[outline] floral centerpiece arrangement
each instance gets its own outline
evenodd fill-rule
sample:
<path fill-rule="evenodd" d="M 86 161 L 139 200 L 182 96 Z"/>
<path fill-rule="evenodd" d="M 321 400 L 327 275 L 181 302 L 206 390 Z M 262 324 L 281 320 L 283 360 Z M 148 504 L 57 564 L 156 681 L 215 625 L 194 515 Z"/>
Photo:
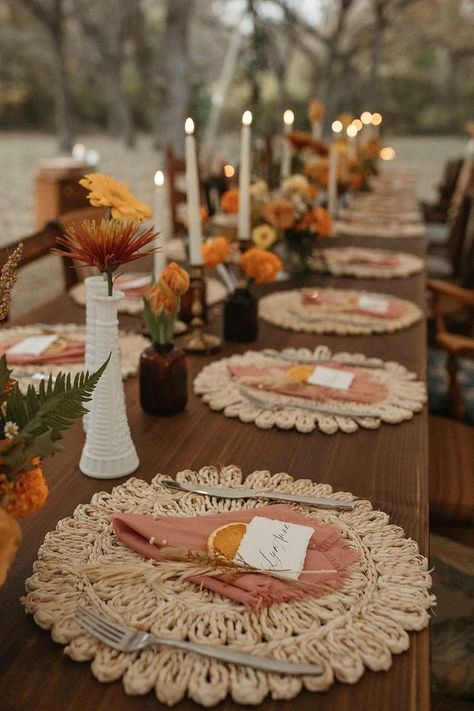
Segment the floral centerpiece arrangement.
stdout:
<path fill-rule="evenodd" d="M 58 241 L 61 247 L 53 250 L 56 254 L 68 256 L 83 265 L 95 267 L 106 277 L 89 277 L 85 280 L 86 292 L 86 321 L 87 329 L 86 352 L 86 364 L 96 365 L 105 354 L 111 353 L 110 365 L 95 394 L 87 424 L 87 436 L 79 467 L 84 474 L 98 478 L 113 478 L 130 474 L 138 467 L 139 461 L 130 433 L 126 414 L 124 393 L 120 367 L 119 338 L 117 313 L 118 303 L 124 295 L 119 291 L 115 292 L 113 286 L 121 266 L 140 258 L 154 253 L 158 247 L 151 246 L 158 234 L 153 227 L 142 227 L 142 220 L 151 216 L 151 209 L 132 194 L 126 185 L 105 174 L 93 173 L 86 176 L 78 182 L 89 191 L 88 197 L 92 206 L 109 208 L 109 216 L 102 219 L 86 219 L 72 225 Z M 105 423 L 102 413 L 107 411 L 114 407 L 114 415 Z"/>
<path fill-rule="evenodd" d="M 180 309 L 180 298 L 189 290 L 190 280 L 188 273 L 172 261 L 161 273 L 159 281 L 143 289 L 144 317 L 153 343 L 140 356 L 140 403 L 145 412 L 156 415 L 172 415 L 184 409 L 187 401 L 187 372 L 184 352 L 174 346 L 174 324 Z"/>
<path fill-rule="evenodd" d="M 11 378 L 12 371 L 8 369 L 6 354 L 0 358 L 0 585 L 2 585 L 21 539 L 21 531 L 15 519 L 28 516 L 43 506 L 48 496 L 48 489 L 42 467 L 42 459 L 60 450 L 59 441 L 62 437 L 62 432 L 70 427 L 76 419 L 86 414 L 84 403 L 90 401 L 94 389 L 107 366 L 107 359 L 94 374 L 84 373 L 77 374 L 74 380 L 61 373 L 47 381 L 41 380 L 38 393 L 31 384 L 24 396 L 20 390 L 18 383 Z M 8 313 L 17 265 L 21 257 L 22 245 L 18 246 L 2 269 L 0 277 L 0 320 L 4 320 Z"/>
<path fill-rule="evenodd" d="M 232 289 L 226 300 L 224 306 L 224 337 L 229 341 L 249 342 L 257 339 L 258 329 L 258 317 L 257 300 L 251 289 L 253 284 L 268 284 L 275 280 L 283 265 L 278 256 L 272 252 L 262 248 L 252 247 L 239 255 L 239 263 L 241 275 L 237 288 Z M 203 244 L 202 251 L 204 264 L 209 267 L 214 267 L 224 264 L 230 257 L 232 253 L 231 246 L 224 236 L 210 238 Z"/>

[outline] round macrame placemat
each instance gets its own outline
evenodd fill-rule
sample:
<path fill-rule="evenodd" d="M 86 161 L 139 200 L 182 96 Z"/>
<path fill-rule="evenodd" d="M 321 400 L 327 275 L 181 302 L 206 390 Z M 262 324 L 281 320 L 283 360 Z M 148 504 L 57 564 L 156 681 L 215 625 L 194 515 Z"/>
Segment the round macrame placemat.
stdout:
<path fill-rule="evenodd" d="M 206 277 L 206 300 L 209 307 L 225 299 L 228 293 L 226 287 L 217 279 L 210 277 Z M 133 299 L 124 297 L 118 304 L 118 312 L 133 315 L 140 315 L 143 311 L 143 303 L 141 299 Z M 74 302 L 81 306 L 85 306 L 85 287 L 82 281 L 69 290 L 69 294 Z M 134 279 L 146 275 L 142 273 L 130 273 L 130 277 Z"/>
<path fill-rule="evenodd" d="M 351 221 L 352 222 L 336 221 L 334 231 L 336 235 L 357 237 L 361 236 L 387 238 L 393 239 L 400 238 L 409 238 L 424 237 L 426 234 L 426 228 L 424 224 L 375 224 L 367 222 L 363 222 Z"/>
<path fill-rule="evenodd" d="M 343 587 L 316 599 L 309 597 L 255 611 L 180 578 L 184 564 L 163 563 L 143 558 L 117 541 L 110 521 L 113 512 L 186 516 L 264 506 L 265 500 L 227 500 L 190 493 L 171 492 L 160 485 L 163 475 L 157 475 L 150 484 L 133 477 L 109 493 L 96 493 L 89 504 L 77 506 L 72 517 L 61 520 L 54 531 L 48 533 L 39 552 L 32 577 L 26 581 L 25 606 L 40 627 L 50 630 L 53 640 L 65 646 L 65 653 L 77 661 L 90 661 L 93 674 L 101 683 L 122 679 L 126 694 L 142 695 L 154 690 L 159 701 L 170 706 L 187 696 L 203 706 L 214 706 L 229 694 L 237 704 L 259 704 L 268 694 L 274 699 L 292 699 L 304 688 L 311 691 L 325 691 L 336 681 L 354 683 L 363 675 L 365 667 L 377 672 L 391 668 L 392 655 L 409 649 L 408 631 L 420 630 L 428 624 L 428 610 L 435 600 L 429 593 L 431 582 L 426 559 L 420 555 L 416 541 L 405 538 L 402 528 L 389 524 L 388 514 L 373 510 L 368 500 L 358 500 L 353 511 L 341 512 L 298 506 L 294 507 L 311 519 L 340 526 L 347 545 L 358 550 L 360 558 Z M 73 614 L 79 605 L 90 606 L 122 624 L 164 636 L 232 647 L 268 657 L 321 665 L 325 671 L 321 677 L 296 677 L 276 675 L 232 665 L 170 648 L 150 647 L 137 653 L 118 653 L 95 640 L 78 625 Z M 294 479 L 287 474 L 256 470 L 243 481 L 241 471 L 233 465 L 222 468 L 206 467 L 197 472 L 186 470 L 176 474 L 178 482 L 244 487 L 335 498 L 354 498 L 350 493 L 333 492 L 329 485 Z"/>
<path fill-rule="evenodd" d="M 407 253 L 384 250 L 373 250 L 368 248 L 348 247 L 338 247 L 325 250 L 315 250 L 308 261 L 310 268 L 316 272 L 327 273 L 337 276 L 351 276 L 359 278 L 385 278 L 406 277 L 421 272 L 424 267 L 424 262 L 421 258 Z M 375 263 L 377 258 L 381 259 L 396 258 L 397 262 L 395 265 L 385 265 Z"/>
<path fill-rule="evenodd" d="M 393 361 L 388 362 L 358 354 L 342 352 L 333 354 L 326 346 L 318 346 L 315 350 L 287 348 L 281 351 L 249 351 L 213 362 L 203 368 L 194 380 L 194 390 L 212 410 L 221 411 L 228 418 L 239 418 L 242 422 L 251 423 L 262 429 L 276 427 L 287 430 L 294 428 L 301 433 L 308 433 L 318 429 L 326 434 L 333 434 L 339 431 L 352 434 L 360 428 L 377 429 L 382 422 L 396 424 L 412 418 L 414 414 L 422 409 L 427 399 L 425 384 L 403 366 Z M 337 400 L 312 401 L 306 398 L 286 395 L 243 384 L 229 373 L 229 366 L 244 366 L 273 367 L 281 365 L 323 363 L 329 367 L 331 362 L 362 368 L 376 382 L 384 384 L 389 392 L 383 401 L 370 404 Z"/>
<path fill-rule="evenodd" d="M 259 301 L 259 316 L 273 324 L 280 327 L 300 332 L 323 333 L 332 333 L 342 335 L 368 335 L 374 333 L 391 333 L 408 327 L 422 318 L 422 312 L 418 306 L 412 302 L 389 295 L 363 291 L 335 289 L 324 289 L 318 287 L 314 289 L 321 295 L 347 295 L 347 298 L 357 298 L 363 296 L 378 297 L 403 304 L 405 308 L 401 316 L 394 318 L 384 318 L 369 314 L 353 313 L 349 310 L 343 310 L 340 304 L 323 304 L 313 307 L 302 304 L 302 295 L 308 289 L 275 292 L 262 297 Z"/>
<path fill-rule="evenodd" d="M 70 373 L 72 378 L 78 373 L 84 371 L 85 363 L 65 363 L 61 364 L 47 363 L 45 364 L 24 364 L 11 366 L 13 370 L 12 376 L 16 379 L 24 392 L 30 383 L 37 385 L 43 377 L 48 378 L 51 373 L 55 377 L 59 372 Z M 139 364 L 139 358 L 142 351 L 149 346 L 150 342 L 143 335 L 121 331 L 119 335 L 120 359 L 122 378 L 125 379 L 137 373 Z M 68 336 L 78 340 L 86 340 L 85 327 L 75 324 L 53 324 L 50 332 L 47 327 L 41 328 L 34 326 L 25 326 L 0 329 L 0 345 L 3 340 L 19 337 L 20 339 L 35 335 L 43 335 L 56 332 L 59 336 Z"/>

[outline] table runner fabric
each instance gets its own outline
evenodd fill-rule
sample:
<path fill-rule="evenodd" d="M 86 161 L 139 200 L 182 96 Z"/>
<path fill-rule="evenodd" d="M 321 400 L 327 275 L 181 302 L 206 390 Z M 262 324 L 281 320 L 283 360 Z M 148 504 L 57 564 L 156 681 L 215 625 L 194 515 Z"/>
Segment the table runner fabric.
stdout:
<path fill-rule="evenodd" d="M 300 587 L 293 583 L 258 573 L 247 572 L 239 575 L 215 577 L 211 575 L 194 576 L 189 579 L 195 583 L 252 608 L 267 607 L 275 603 L 287 602 L 307 596 L 319 597 L 329 590 L 340 588 L 346 579 L 349 569 L 360 557 L 343 543 L 340 530 L 334 526 L 316 524 L 287 505 L 274 505 L 258 508 L 258 516 L 311 527 L 315 530 L 309 543 L 303 572 L 298 579 L 306 586 Z M 166 555 L 161 554 L 161 549 L 169 546 L 178 548 L 205 551 L 208 537 L 217 527 L 236 522 L 249 523 L 256 514 L 254 510 L 186 518 L 178 517 L 165 517 L 157 519 L 144 515 L 118 514 L 113 517 L 114 529 L 121 542 L 141 555 L 159 561 L 167 561 Z"/>

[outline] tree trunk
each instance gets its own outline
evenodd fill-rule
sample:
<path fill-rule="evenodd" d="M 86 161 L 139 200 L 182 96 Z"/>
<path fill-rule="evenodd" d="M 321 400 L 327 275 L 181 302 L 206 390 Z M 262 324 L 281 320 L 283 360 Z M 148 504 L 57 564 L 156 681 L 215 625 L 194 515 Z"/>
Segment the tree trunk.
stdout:
<path fill-rule="evenodd" d="M 61 19 L 52 26 L 53 47 L 54 51 L 55 99 L 55 120 L 58 148 L 60 152 L 69 153 L 71 152 L 73 141 L 73 136 L 71 122 L 71 96 L 69 80 L 66 63 L 67 63 L 64 38 L 64 30 Z"/>
<path fill-rule="evenodd" d="M 370 56 L 370 67 L 367 88 L 366 86 L 365 99 L 369 110 L 377 109 L 380 105 L 381 98 L 379 94 L 379 74 L 383 45 L 383 37 L 386 24 L 386 20 L 384 12 L 384 0 L 376 0 L 374 8 L 375 18 Z"/>
<path fill-rule="evenodd" d="M 190 63 L 188 42 L 193 6 L 193 0 L 166 0 L 166 24 L 163 51 L 164 95 L 156 109 L 154 146 L 163 150 L 166 146 L 170 146 L 176 151 L 182 155 L 184 143 L 184 125 L 189 109 L 191 96 Z"/>
<path fill-rule="evenodd" d="M 117 57 L 112 62 L 108 72 L 109 90 L 110 101 L 109 106 L 109 119 L 108 126 L 110 134 L 114 137 L 122 137 L 128 147 L 133 148 L 135 144 L 135 132 L 133 119 L 129 101 L 123 86 L 121 61 Z"/>

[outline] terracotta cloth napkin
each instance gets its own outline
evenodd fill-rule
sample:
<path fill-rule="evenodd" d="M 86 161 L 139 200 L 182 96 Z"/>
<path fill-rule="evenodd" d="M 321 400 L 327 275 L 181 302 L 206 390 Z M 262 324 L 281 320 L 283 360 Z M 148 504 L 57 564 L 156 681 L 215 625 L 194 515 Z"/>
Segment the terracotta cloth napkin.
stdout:
<path fill-rule="evenodd" d="M 350 568 L 359 558 L 358 553 L 347 547 L 338 528 L 327 524 L 319 524 L 300 514 L 287 505 L 274 505 L 225 513 L 204 515 L 193 517 L 164 517 L 156 519 L 146 515 L 132 514 L 114 514 L 113 523 L 116 534 L 123 544 L 145 557 L 152 558 L 159 561 L 166 560 L 160 553 L 160 545 L 184 548 L 192 550 L 205 550 L 209 534 L 217 528 L 231 522 L 249 522 L 256 516 L 263 516 L 268 518 L 312 527 L 314 531 L 309 543 L 304 567 L 305 571 L 335 571 L 326 573 L 303 572 L 298 579 L 309 585 L 302 587 L 293 582 L 258 573 L 244 573 L 240 575 L 224 576 L 201 575 L 190 577 L 190 581 L 252 608 L 289 601 L 307 596 L 319 597 L 331 590 L 340 588 L 346 579 Z M 155 540 L 153 545 L 149 541 L 152 536 Z"/>
<path fill-rule="evenodd" d="M 401 317 L 406 311 L 406 307 L 404 303 L 394 298 L 389 301 L 388 310 L 384 313 L 380 313 L 364 308 L 360 308 L 357 304 L 357 300 L 360 295 L 355 293 L 353 295 L 345 293 L 339 294 L 340 293 L 316 292 L 316 296 L 309 293 L 303 293 L 302 298 L 303 305 L 320 306 L 318 305 L 329 306 L 342 307 L 342 311 L 353 314 L 368 315 L 382 319 L 393 319 Z M 354 299 L 354 303 L 349 302 L 352 297 Z"/>
<path fill-rule="evenodd" d="M 323 402 L 330 400 L 336 400 L 369 404 L 383 401 L 388 396 L 388 388 L 383 384 L 371 379 L 370 375 L 357 369 L 331 362 L 322 362 L 313 365 L 318 365 L 356 374 L 349 389 L 345 390 L 310 384 L 297 384 L 285 386 L 278 385 L 274 387 L 265 382 L 266 377 L 271 376 L 271 371 L 288 372 L 291 368 L 284 366 L 263 367 L 249 366 L 228 366 L 229 371 L 233 377 L 262 379 L 261 387 L 266 390 L 292 396 L 300 397 Z M 260 383 L 256 383 L 257 388 Z"/>
<path fill-rule="evenodd" d="M 85 356 L 85 341 L 79 340 L 65 339 L 67 342 L 67 347 L 60 352 L 44 353 L 36 356 L 27 354 L 6 354 L 8 365 L 32 365 L 49 364 L 78 363 L 84 362 Z M 0 344 L 0 357 L 11 347 L 22 340 L 18 338 L 9 342 L 5 341 Z"/>
<path fill-rule="evenodd" d="M 399 261 L 397 257 L 386 256 L 378 254 L 375 251 L 372 255 L 368 254 L 365 256 L 355 256 L 347 257 L 336 249 L 332 250 L 327 248 L 324 252 L 324 257 L 330 261 L 340 262 L 349 264 L 360 265 L 370 265 L 384 267 L 398 267 Z"/>

